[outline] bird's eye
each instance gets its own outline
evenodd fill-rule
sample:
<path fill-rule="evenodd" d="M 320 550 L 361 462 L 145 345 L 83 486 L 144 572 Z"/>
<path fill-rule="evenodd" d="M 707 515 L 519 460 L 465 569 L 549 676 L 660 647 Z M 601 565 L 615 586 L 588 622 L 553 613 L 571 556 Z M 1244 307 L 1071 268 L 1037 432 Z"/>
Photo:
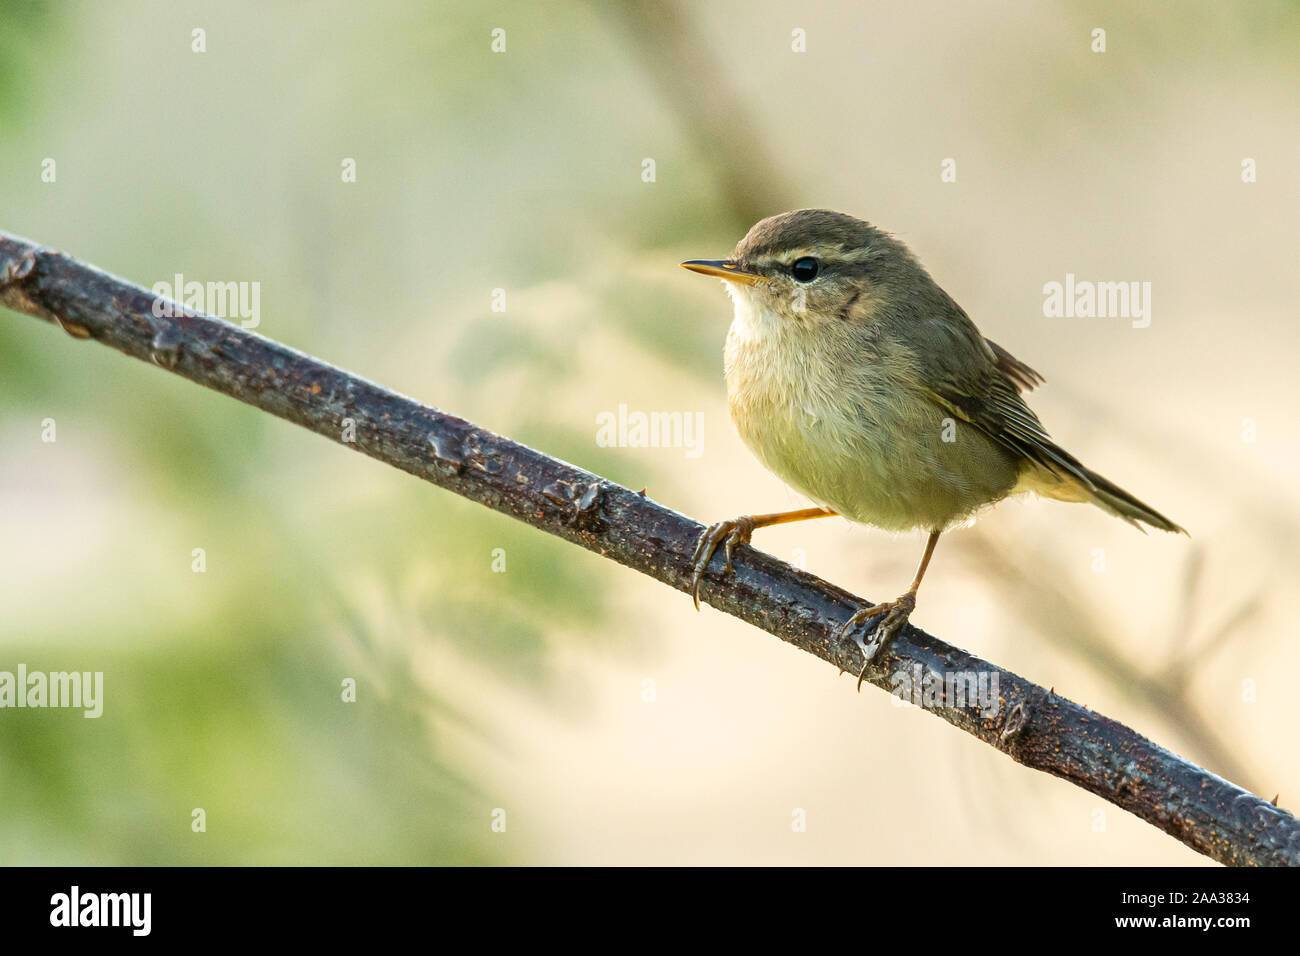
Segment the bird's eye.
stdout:
<path fill-rule="evenodd" d="M 791 267 L 791 274 L 796 281 L 803 283 L 811 282 L 819 273 L 819 261 L 813 257 L 802 257 L 794 262 Z"/>

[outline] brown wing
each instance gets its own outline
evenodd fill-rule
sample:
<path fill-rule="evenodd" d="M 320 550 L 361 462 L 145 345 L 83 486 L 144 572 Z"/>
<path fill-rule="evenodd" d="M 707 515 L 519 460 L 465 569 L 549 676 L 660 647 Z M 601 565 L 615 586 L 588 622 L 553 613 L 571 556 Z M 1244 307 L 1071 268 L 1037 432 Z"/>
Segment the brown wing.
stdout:
<path fill-rule="evenodd" d="M 1087 496 L 1052 494 L 1065 500 L 1087 500 L 1140 528 L 1139 521 L 1165 531 L 1186 533 L 1182 528 L 1113 483 L 1083 466 L 1078 460 L 1053 442 L 1020 394 L 1020 389 L 1029 389 L 1042 382 L 1042 376 L 992 342 L 982 337 L 968 317 L 953 302 L 950 309 L 942 309 L 912 326 L 925 333 L 913 345 L 912 356 L 921 385 L 941 408 L 972 425 L 1018 458 L 1056 476 L 1064 483 L 1062 488 L 1080 490 Z"/>
<path fill-rule="evenodd" d="M 1044 377 L 1031 367 L 1017 359 L 998 344 L 989 339 L 985 338 L 986 343 L 992 351 L 995 358 L 996 367 L 1014 383 L 1020 391 L 1028 391 L 1045 382 Z"/>
<path fill-rule="evenodd" d="M 998 370 L 990 369 L 982 385 L 969 379 L 963 383 L 931 383 L 931 393 L 937 402 L 956 416 L 966 421 L 1021 458 L 1041 466 L 1063 478 L 1073 479 L 1088 490 L 1093 490 L 1094 484 L 1087 469 L 1075 458 L 1052 441 L 1033 412 L 1024 402 L 1012 381 Z"/>
<path fill-rule="evenodd" d="M 921 384 L 941 407 L 975 427 L 1021 459 L 1041 466 L 1067 480 L 1074 480 L 1090 491 L 1095 487 L 1089 472 L 1078 460 L 1055 444 L 1019 393 L 1044 381 L 1040 374 L 982 336 L 964 312 L 952 302 L 951 308 L 931 316 L 914 326 L 922 335 L 912 354 L 918 366 Z"/>

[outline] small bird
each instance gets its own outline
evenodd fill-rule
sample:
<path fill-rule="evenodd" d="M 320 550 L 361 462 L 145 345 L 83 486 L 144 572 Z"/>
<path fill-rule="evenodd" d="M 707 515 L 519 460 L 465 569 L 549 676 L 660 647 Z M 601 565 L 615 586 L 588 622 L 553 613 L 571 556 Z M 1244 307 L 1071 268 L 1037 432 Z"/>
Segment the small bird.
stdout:
<path fill-rule="evenodd" d="M 1083 464 L 1053 441 L 1020 394 L 1043 382 L 1043 376 L 982 335 L 963 309 L 942 290 L 903 242 L 863 220 L 828 209 L 801 209 L 758 221 L 727 259 L 683 261 L 685 269 L 723 279 L 735 306 L 723 356 L 730 414 L 743 440 L 767 468 L 819 506 L 780 513 L 747 515 L 713 524 L 702 534 L 695 553 L 692 592 L 698 610 L 700 580 L 718 547 L 724 546 L 726 573 L 732 570 L 732 550 L 761 527 L 834 515 L 894 532 L 922 530 L 929 535 L 912 584 L 898 599 L 859 608 L 842 627 L 841 640 L 857 625 L 879 616 L 871 645 L 858 641 L 868 661 L 907 620 L 941 532 L 970 520 L 978 510 L 1011 495 L 1028 492 L 1064 501 L 1088 502 L 1132 524 L 1186 534 L 1182 528 Z"/>

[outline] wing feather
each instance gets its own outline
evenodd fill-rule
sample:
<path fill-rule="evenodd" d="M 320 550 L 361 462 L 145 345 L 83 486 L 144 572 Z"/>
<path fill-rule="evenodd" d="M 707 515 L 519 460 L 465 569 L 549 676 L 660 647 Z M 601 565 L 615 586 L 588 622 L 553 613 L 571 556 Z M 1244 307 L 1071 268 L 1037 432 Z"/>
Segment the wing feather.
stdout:
<path fill-rule="evenodd" d="M 994 355 L 996 367 L 1005 375 L 1022 391 L 1028 391 L 1045 382 L 1044 377 L 1034 369 L 1016 358 L 1005 349 L 986 337 L 985 341 Z"/>
<path fill-rule="evenodd" d="M 923 320 L 927 336 L 923 347 L 915 348 L 913 354 L 919 364 L 920 381 L 935 401 L 956 417 L 972 425 L 1020 459 L 1042 467 L 1065 480 L 1077 482 L 1090 491 L 1095 487 L 1087 469 L 1075 458 L 1055 444 L 1019 393 L 1043 382 L 1043 376 L 996 344 L 982 336 L 968 316 L 949 299 L 947 314 Z"/>

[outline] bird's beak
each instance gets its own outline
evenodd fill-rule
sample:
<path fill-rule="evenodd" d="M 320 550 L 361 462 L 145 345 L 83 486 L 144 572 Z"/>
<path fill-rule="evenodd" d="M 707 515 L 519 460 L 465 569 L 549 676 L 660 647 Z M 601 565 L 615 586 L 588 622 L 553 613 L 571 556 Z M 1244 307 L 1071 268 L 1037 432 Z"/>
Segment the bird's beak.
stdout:
<path fill-rule="evenodd" d="M 682 267 L 697 273 L 751 285 L 768 282 L 767 278 L 761 275 L 743 270 L 738 263 L 728 260 L 690 260 L 681 263 Z"/>

